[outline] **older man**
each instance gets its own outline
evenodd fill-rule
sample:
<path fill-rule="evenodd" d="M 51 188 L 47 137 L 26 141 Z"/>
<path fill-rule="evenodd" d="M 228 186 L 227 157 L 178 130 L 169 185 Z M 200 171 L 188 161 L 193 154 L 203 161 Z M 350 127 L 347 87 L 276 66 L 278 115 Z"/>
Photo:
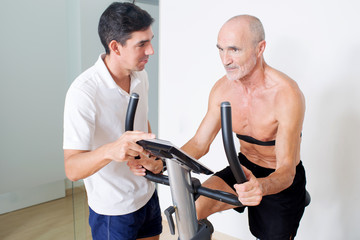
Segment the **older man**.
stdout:
<path fill-rule="evenodd" d="M 264 30 L 261 21 L 255 17 L 247 15 L 240 15 L 232 18 L 223 25 L 218 35 L 217 47 L 227 74 L 216 82 L 211 91 L 208 106 L 208 110 L 201 124 L 193 138 L 182 147 L 184 151 L 198 159 L 207 153 L 211 144 L 221 127 L 220 110 L 220 104 L 224 101 L 230 102 L 232 107 L 233 129 L 240 141 L 240 147 L 239 160 L 243 167 L 248 181 L 242 184 L 236 184 L 235 178 L 228 167 L 209 178 L 203 185 L 212 188 L 238 194 L 239 200 L 248 207 L 250 229 L 253 235 L 261 239 L 293 239 L 295 235 L 305 208 L 306 182 L 305 171 L 300 160 L 300 151 L 301 135 L 305 109 L 305 102 L 304 97 L 296 82 L 283 73 L 269 66 L 264 60 L 263 54 L 266 46 Z M 201 196 L 196 203 L 198 218 L 205 218 L 216 212 L 234 208 L 230 205 Z M 244 210 L 237 208 L 240 212 Z"/>

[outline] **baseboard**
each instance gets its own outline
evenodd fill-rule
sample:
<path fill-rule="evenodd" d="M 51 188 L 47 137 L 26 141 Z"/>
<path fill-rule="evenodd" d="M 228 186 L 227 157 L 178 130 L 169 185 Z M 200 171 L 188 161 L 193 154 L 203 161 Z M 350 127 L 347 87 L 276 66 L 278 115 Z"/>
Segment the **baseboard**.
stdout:
<path fill-rule="evenodd" d="M 2 214 L 21 209 L 27 207 L 42 203 L 60 198 L 65 197 L 65 185 L 64 180 L 57 181 L 30 188 L 12 192 L 0 194 L 0 214 Z"/>

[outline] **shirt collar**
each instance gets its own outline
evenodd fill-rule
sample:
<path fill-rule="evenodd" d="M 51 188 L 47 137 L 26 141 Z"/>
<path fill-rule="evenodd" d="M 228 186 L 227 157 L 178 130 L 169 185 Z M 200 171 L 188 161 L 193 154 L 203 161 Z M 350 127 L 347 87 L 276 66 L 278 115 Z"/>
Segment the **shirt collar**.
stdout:
<path fill-rule="evenodd" d="M 105 53 L 100 55 L 95 65 L 100 73 L 104 86 L 110 89 L 119 89 L 121 93 L 128 95 L 130 95 L 128 93 L 119 87 L 113 79 L 111 75 L 104 62 L 104 59 L 106 55 Z M 139 78 L 137 73 L 135 71 L 133 72 L 132 72 L 130 76 L 131 80 L 130 85 L 130 91 L 131 93 L 140 82 L 141 82 Z"/>
<path fill-rule="evenodd" d="M 104 57 L 105 59 L 106 54 L 101 54 L 98 59 L 95 65 L 99 73 L 101 79 L 105 87 L 110 88 L 108 89 L 113 89 L 118 87 L 114 80 L 113 79 L 104 62 Z"/>

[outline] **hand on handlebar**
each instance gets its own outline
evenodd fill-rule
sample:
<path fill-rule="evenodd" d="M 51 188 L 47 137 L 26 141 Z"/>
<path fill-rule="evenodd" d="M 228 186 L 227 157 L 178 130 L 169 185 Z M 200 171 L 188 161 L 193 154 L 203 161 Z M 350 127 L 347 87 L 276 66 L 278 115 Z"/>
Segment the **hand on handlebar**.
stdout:
<path fill-rule="evenodd" d="M 136 175 L 139 176 L 145 176 L 146 174 L 146 170 L 153 172 L 154 174 L 158 174 L 162 171 L 163 167 L 163 162 L 160 160 L 156 160 L 155 157 L 149 157 L 146 155 L 142 154 L 140 159 L 133 159 L 128 161 L 127 164 L 132 172 Z"/>
<path fill-rule="evenodd" d="M 259 205 L 262 199 L 263 193 L 259 180 L 253 175 L 251 171 L 246 168 L 246 167 L 242 166 L 243 169 L 245 174 L 248 181 L 244 183 L 240 184 L 235 184 L 234 187 L 238 196 L 239 201 L 244 205 L 249 206 L 255 206 Z"/>
<path fill-rule="evenodd" d="M 132 159 L 136 156 L 143 154 L 149 154 L 140 146 L 136 142 L 143 139 L 150 139 L 155 138 L 155 134 L 146 133 L 138 131 L 128 131 L 122 134 L 120 138 L 115 141 L 106 145 L 106 158 L 118 162 L 124 162 Z"/>

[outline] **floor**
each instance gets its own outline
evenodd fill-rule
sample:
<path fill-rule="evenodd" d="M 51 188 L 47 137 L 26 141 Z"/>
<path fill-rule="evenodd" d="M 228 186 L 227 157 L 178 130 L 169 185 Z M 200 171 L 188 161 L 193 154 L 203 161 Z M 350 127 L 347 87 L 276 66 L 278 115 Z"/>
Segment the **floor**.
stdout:
<path fill-rule="evenodd" d="M 86 196 L 83 187 L 79 187 L 68 190 L 66 197 L 34 206 L 8 213 L 0 215 L 0 240 L 69 240 L 73 239 L 80 240 L 91 240 L 91 236 L 90 229 L 87 223 L 88 209 L 86 202 Z M 160 240 L 177 240 L 178 236 L 170 234 L 167 222 L 164 219 L 163 224 L 164 230 L 160 237 Z M 222 233 L 214 232 L 212 239 L 215 240 L 239 240 L 236 238 L 230 237 Z"/>

